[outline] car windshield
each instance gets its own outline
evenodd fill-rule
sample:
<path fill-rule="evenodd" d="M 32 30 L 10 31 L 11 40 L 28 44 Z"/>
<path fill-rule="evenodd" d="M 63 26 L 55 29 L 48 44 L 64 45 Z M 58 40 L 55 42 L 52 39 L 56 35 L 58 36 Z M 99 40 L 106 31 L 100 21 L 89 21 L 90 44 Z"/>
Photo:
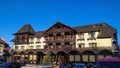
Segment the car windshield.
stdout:
<path fill-rule="evenodd" d="M 120 68 L 120 62 L 99 62 L 98 64 L 98 68 Z"/>

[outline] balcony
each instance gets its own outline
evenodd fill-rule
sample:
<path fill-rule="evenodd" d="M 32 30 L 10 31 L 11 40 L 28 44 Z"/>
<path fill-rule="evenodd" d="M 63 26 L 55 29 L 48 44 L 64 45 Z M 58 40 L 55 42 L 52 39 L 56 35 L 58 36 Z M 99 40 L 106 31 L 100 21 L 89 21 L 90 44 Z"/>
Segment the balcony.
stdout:
<path fill-rule="evenodd" d="M 34 44 L 34 42 L 29 42 L 29 44 Z"/>
<path fill-rule="evenodd" d="M 22 52 L 20 51 L 25 51 L 25 49 L 15 49 L 15 51 Z"/>
<path fill-rule="evenodd" d="M 77 39 L 77 41 L 85 41 L 84 37 L 83 39 L 81 38 L 82 39 Z"/>
<path fill-rule="evenodd" d="M 38 41 L 37 40 L 36 44 L 40 44 L 42 42 Z"/>
<path fill-rule="evenodd" d="M 96 40 L 96 38 L 89 38 L 86 40 Z"/>

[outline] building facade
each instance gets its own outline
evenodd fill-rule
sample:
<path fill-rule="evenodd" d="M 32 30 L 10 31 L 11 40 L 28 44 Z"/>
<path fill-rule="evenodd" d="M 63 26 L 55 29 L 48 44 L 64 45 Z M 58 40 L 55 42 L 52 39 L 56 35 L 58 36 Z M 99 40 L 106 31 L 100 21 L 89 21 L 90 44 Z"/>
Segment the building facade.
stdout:
<path fill-rule="evenodd" d="M 9 45 L 5 42 L 4 38 L 2 37 L 0 40 L 0 63 L 8 61 L 7 60 L 7 58 L 11 55 L 9 53 L 10 49 Z"/>
<path fill-rule="evenodd" d="M 49 50 L 51 53 L 51 60 L 57 64 L 64 63 L 83 63 L 88 64 L 86 63 L 91 63 L 95 64 L 98 58 L 107 57 L 105 58 L 115 56 L 115 53 L 117 45 L 117 31 L 111 26 L 105 23 L 95 24 L 82 26 L 74 27 L 70 27 L 59 22 L 58 22 L 56 23 L 48 29 L 44 31 L 35 32 L 31 25 L 29 24 L 24 25 L 18 32 L 14 33 L 15 37 L 12 41 L 14 42 L 14 46 L 13 44 L 14 51 L 12 52 L 13 60 L 15 60 L 24 61 L 24 60 L 33 62 L 36 64 L 41 64 L 44 56 L 45 56 L 47 50 Z"/>

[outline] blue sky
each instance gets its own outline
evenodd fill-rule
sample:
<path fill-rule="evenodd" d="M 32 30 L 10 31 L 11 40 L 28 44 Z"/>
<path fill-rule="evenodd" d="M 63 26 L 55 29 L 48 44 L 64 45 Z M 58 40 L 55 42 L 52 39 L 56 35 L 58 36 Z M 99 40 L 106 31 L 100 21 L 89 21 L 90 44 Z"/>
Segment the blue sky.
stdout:
<path fill-rule="evenodd" d="M 58 21 L 59 21 L 67 25 L 72 27 L 77 26 L 79 26 L 93 24 L 104 22 L 105 22 L 117 29 L 118 33 L 118 39 L 120 44 L 120 24 L 119 26 L 120 20 L 120 0 L 0 0 L 0 37 L 3 36 L 5 36 L 5 39 L 7 43 L 11 46 L 13 45 L 12 42 L 10 42 L 14 37 L 13 33 L 15 33 L 24 25 L 29 23 L 30 24 L 31 24 L 35 31 L 47 30 L 47 29 Z"/>

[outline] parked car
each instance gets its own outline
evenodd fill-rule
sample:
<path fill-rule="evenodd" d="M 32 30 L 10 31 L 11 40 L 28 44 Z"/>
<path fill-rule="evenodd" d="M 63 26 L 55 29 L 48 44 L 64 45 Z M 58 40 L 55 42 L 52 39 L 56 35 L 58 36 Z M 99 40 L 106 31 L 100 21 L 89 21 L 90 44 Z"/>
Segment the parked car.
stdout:
<path fill-rule="evenodd" d="M 20 68 L 21 66 L 21 64 L 16 62 L 6 62 L 8 63 L 4 63 L 0 65 L 0 68 Z"/>
<path fill-rule="evenodd" d="M 40 66 L 42 67 L 38 67 L 41 68 L 52 68 L 52 66 Z"/>
<path fill-rule="evenodd" d="M 80 63 L 76 63 L 74 68 L 86 68 L 85 64 Z"/>
<path fill-rule="evenodd" d="M 96 68 L 96 65 L 94 65 L 90 68 Z"/>

